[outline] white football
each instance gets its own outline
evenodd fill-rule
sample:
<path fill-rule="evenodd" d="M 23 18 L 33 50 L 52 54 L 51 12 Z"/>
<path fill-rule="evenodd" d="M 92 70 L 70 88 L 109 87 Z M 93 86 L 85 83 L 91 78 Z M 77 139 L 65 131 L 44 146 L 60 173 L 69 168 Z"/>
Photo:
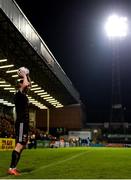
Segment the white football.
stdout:
<path fill-rule="evenodd" d="M 28 69 L 24 67 L 20 67 L 17 72 L 18 75 L 20 75 L 22 71 L 23 72 L 27 75 L 28 73 L 29 75 L 29 69 Z"/>

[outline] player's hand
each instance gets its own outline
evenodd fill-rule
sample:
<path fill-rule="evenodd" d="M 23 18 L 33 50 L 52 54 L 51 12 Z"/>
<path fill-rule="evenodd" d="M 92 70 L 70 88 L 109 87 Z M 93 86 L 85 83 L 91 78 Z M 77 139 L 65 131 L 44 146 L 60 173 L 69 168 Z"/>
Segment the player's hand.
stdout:
<path fill-rule="evenodd" d="M 24 71 L 19 70 L 18 72 L 18 76 L 23 77 L 27 76 L 26 75 Z"/>

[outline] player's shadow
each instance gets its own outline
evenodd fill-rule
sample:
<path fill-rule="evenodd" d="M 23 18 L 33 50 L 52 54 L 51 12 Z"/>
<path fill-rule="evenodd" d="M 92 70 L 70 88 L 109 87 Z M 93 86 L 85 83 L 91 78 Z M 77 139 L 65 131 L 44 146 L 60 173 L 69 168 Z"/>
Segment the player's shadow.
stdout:
<path fill-rule="evenodd" d="M 35 169 L 33 168 L 24 168 L 26 169 L 22 169 L 21 172 L 22 173 L 29 173 L 33 171 Z"/>

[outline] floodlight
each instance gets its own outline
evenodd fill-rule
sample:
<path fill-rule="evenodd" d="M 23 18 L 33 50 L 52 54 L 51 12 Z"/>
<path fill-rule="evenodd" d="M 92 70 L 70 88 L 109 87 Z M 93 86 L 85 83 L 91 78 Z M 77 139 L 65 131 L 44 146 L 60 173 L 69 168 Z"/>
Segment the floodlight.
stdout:
<path fill-rule="evenodd" d="M 128 30 L 128 22 L 127 17 L 118 16 L 114 14 L 115 15 L 112 15 L 108 18 L 106 23 L 105 25 L 105 29 L 108 37 L 123 37 L 127 36 Z"/>

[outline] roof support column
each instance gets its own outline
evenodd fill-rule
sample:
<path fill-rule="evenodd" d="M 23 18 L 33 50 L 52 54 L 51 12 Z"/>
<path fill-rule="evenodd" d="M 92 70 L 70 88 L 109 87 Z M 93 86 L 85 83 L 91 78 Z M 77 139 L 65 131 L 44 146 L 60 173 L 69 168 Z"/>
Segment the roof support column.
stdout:
<path fill-rule="evenodd" d="M 47 134 L 49 134 L 50 121 L 50 111 L 48 107 L 47 109 Z"/>

